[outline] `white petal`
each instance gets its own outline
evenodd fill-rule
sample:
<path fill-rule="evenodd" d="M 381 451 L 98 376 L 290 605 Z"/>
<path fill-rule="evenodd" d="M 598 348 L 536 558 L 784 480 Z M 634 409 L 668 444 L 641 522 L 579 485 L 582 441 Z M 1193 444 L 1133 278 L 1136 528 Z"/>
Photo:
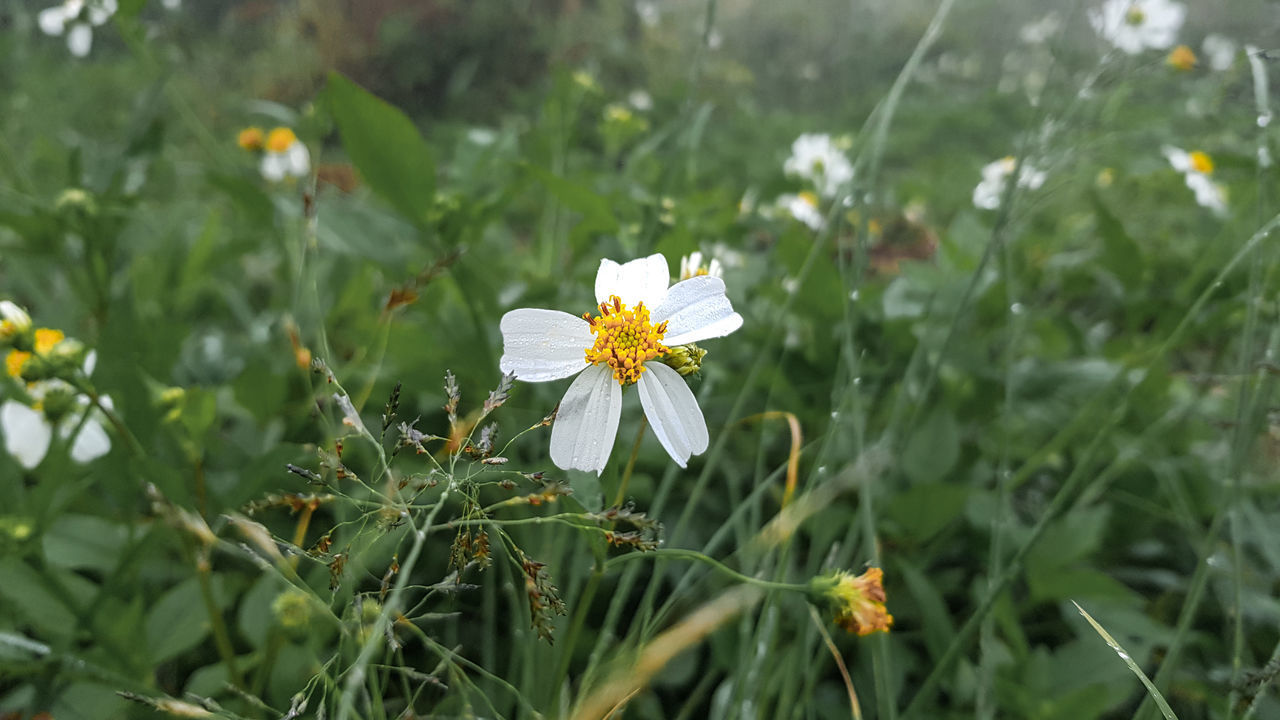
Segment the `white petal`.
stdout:
<path fill-rule="evenodd" d="M 85 357 L 83 365 L 83 371 L 85 376 L 91 376 L 96 366 L 97 355 L 96 354 L 96 350 L 90 350 Z"/>
<path fill-rule="evenodd" d="M 41 412 L 11 400 L 0 405 L 0 429 L 3 430 L 6 450 L 26 469 L 33 469 L 38 465 L 47 452 L 52 436 L 52 429 Z"/>
<path fill-rule="evenodd" d="M 87 463 L 104 455 L 110 450 L 111 445 L 110 438 L 100 423 L 91 416 L 83 425 L 73 441 L 70 453 L 72 459 L 79 463 Z M 72 422 L 67 423 L 63 429 L 64 436 L 75 430 L 76 425 L 79 421 L 79 416 L 73 416 Z"/>
<path fill-rule="evenodd" d="M 287 169 L 287 164 L 283 155 L 284 154 L 267 152 L 263 156 L 260 166 L 260 172 L 265 179 L 271 182 L 278 182 L 284 179 Z"/>
<path fill-rule="evenodd" d="M 37 22 L 42 32 L 48 35 L 56 36 L 62 34 L 65 28 L 65 24 L 68 17 L 65 9 L 63 5 L 57 5 L 46 9 L 39 12 L 37 16 Z"/>
<path fill-rule="evenodd" d="M 734 311 L 725 293 L 725 283 L 719 278 L 708 276 L 699 276 L 678 283 L 669 290 L 663 303 L 653 310 L 651 316 L 653 323 L 668 322 L 667 330 L 662 342 L 666 346 L 680 345 L 726 335 L 738 329 L 743 323 L 742 317 Z"/>
<path fill-rule="evenodd" d="M 622 400 L 621 387 L 613 377 L 612 370 L 606 365 L 594 365 L 581 373 L 570 386 L 562 400 L 552 430 L 550 451 L 553 462 L 560 468 L 593 471 L 599 475 L 607 464 L 614 442 L 619 424 Z"/>
<path fill-rule="evenodd" d="M 294 176 L 301 178 L 306 176 L 310 172 L 309 153 L 306 146 L 301 142 L 295 142 L 290 145 L 285 154 L 285 161 L 288 167 L 288 172 Z"/>
<path fill-rule="evenodd" d="M 576 374 L 586 368 L 585 350 L 593 346 L 594 338 L 585 320 L 561 311 L 528 308 L 510 311 L 500 320 L 500 329 L 503 336 L 504 353 L 500 360 L 500 367 L 504 373 L 514 373 L 519 380 L 530 382 L 542 382 L 560 379 Z"/>
<path fill-rule="evenodd" d="M 693 394 L 684 380 L 676 371 L 658 362 L 652 362 L 645 365 L 645 372 L 641 375 L 637 385 L 642 406 L 656 437 L 672 458 L 681 468 L 686 467 L 689 456 L 704 453 L 709 443 L 709 435 L 704 418 Z"/>
<path fill-rule="evenodd" d="M 81 22 L 72 24 L 67 36 L 67 42 L 70 52 L 77 57 L 84 57 L 88 55 L 92 46 L 92 30 L 90 25 Z"/>
<path fill-rule="evenodd" d="M 100 4 L 90 7 L 90 20 L 93 25 L 101 25 L 118 11 L 118 4 L 117 0 L 101 0 Z"/>
<path fill-rule="evenodd" d="M 643 258 L 637 259 L 621 265 L 609 259 L 602 259 L 595 282 L 595 291 L 597 302 L 603 303 L 612 295 L 616 295 L 626 304 L 632 308 L 641 301 L 651 310 L 664 300 L 669 280 L 669 269 L 665 257 L 659 253 Z"/>

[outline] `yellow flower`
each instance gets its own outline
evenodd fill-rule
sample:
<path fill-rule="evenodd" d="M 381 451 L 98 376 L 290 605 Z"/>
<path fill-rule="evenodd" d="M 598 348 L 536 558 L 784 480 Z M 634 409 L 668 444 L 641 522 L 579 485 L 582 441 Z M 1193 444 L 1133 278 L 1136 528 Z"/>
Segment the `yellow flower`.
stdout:
<path fill-rule="evenodd" d="M 240 131 L 237 140 L 237 144 L 243 149 L 249 151 L 257 151 L 262 149 L 265 141 L 262 129 L 255 127 L 249 127 Z"/>
<path fill-rule="evenodd" d="M 10 350 L 6 357 L 5 365 L 7 374 L 16 379 L 21 379 L 21 374 L 22 368 L 26 361 L 32 357 L 32 353 L 18 350 Z"/>
<path fill-rule="evenodd" d="M 893 618 L 885 608 L 886 595 L 882 585 L 883 571 L 877 567 L 871 567 L 861 575 L 855 576 L 845 571 L 836 571 L 813 579 L 809 585 L 811 601 L 820 605 L 824 605 L 832 612 L 834 622 L 847 631 L 862 636 L 877 632 L 888 632 L 893 623 Z"/>
<path fill-rule="evenodd" d="M 1167 64 L 1180 71 L 1190 71 L 1197 63 L 1197 58 L 1194 52 L 1186 45 L 1177 45 L 1169 54 L 1166 59 Z"/>

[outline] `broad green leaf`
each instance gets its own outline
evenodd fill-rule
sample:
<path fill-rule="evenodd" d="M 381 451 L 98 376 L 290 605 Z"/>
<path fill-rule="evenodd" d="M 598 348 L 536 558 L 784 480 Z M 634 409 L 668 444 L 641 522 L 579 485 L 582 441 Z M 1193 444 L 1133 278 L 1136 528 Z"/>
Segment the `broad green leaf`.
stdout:
<path fill-rule="evenodd" d="M 199 644 L 210 633 L 210 623 L 197 578 L 190 578 L 166 592 L 152 608 L 146 619 L 146 639 L 151 652 L 152 661 L 158 664 L 175 657 Z"/>
<path fill-rule="evenodd" d="M 121 550 L 127 539 L 127 530 L 122 526 L 99 517 L 88 515 L 63 515 L 55 520 L 43 537 L 43 545 L 46 559 L 53 565 L 70 569 L 93 569 L 106 573 L 114 568 Z"/>
<path fill-rule="evenodd" d="M 340 133 L 343 145 L 351 161 L 371 188 L 418 227 L 428 226 L 428 212 L 434 201 L 435 165 L 430 148 L 407 115 L 336 72 L 331 72 L 323 97 Z"/>
<path fill-rule="evenodd" d="M 910 538 L 918 542 L 925 542 L 965 512 L 971 488 L 963 484 L 952 482 L 931 482 L 913 486 L 890 500 L 887 510 L 888 516 L 902 526 L 904 533 Z"/>
<path fill-rule="evenodd" d="M 47 581 L 34 569 L 17 558 L 9 557 L 0 560 L 0 612 L 4 612 L 10 607 L 46 637 L 67 637 L 74 632 L 77 620 L 75 613 L 59 597 Z"/>
<path fill-rule="evenodd" d="M 958 426 L 954 416 L 947 408 L 939 407 L 932 412 L 910 436 L 901 459 L 902 467 L 907 476 L 916 483 L 927 483 L 942 479 L 953 469 L 959 457 L 960 447 Z"/>
<path fill-rule="evenodd" d="M 606 198 L 600 195 L 586 185 L 572 181 L 557 175 L 544 168 L 531 164 L 525 164 L 524 168 L 561 202 L 567 207 L 583 215 L 585 224 L 592 230 L 604 232 L 615 232 L 618 224 Z"/>

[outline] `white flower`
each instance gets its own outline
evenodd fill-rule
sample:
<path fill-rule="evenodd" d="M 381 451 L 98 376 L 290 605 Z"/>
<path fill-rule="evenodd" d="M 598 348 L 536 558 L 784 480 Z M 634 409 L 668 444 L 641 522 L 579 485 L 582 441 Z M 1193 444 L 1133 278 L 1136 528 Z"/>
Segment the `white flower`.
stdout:
<path fill-rule="evenodd" d="M 684 468 L 690 456 L 704 452 L 710 443 L 706 424 L 692 392 L 677 372 L 657 359 L 670 348 L 729 334 L 742 326 L 743 318 L 732 310 L 721 278 L 696 276 L 668 288 L 669 272 L 666 259 L 660 253 L 620 265 L 603 258 L 594 285 L 600 315 L 587 319 L 555 310 L 525 308 L 506 312 L 500 323 L 504 346 L 500 369 L 528 382 L 546 382 L 577 375 L 560 403 L 551 435 L 551 458 L 559 468 L 602 472 L 611 453 L 620 420 L 623 387 L 634 384 L 653 433 L 675 462 Z"/>
<path fill-rule="evenodd" d="M 818 206 L 817 196 L 810 192 L 803 192 L 796 194 L 783 194 L 777 200 L 777 204 L 797 220 L 814 230 L 821 230 L 825 224 L 825 220 Z"/>
<path fill-rule="evenodd" d="M 829 135 L 823 134 L 802 134 L 793 142 L 791 156 L 784 162 L 784 170 L 787 174 L 800 177 L 811 183 L 823 197 L 832 197 L 847 183 L 853 179 L 854 173 L 852 164 Z"/>
<path fill-rule="evenodd" d="M 110 450 L 110 439 L 100 421 L 97 412 L 89 409 L 90 400 L 63 381 L 51 380 L 34 383 L 27 390 L 36 402 L 36 407 L 30 407 L 13 400 L 6 400 L 0 407 L 0 430 L 4 431 L 5 449 L 26 469 L 34 469 L 46 455 L 55 431 L 60 438 L 71 443 L 70 457 L 77 462 L 86 463 L 104 455 Z M 69 404 L 55 421 L 51 421 L 44 411 L 45 404 L 54 402 L 57 397 L 63 398 L 64 404 Z M 110 399 L 103 396 L 102 401 L 105 406 L 111 407 Z"/>
<path fill-rule="evenodd" d="M 171 10 L 175 10 L 180 8 L 182 0 L 162 0 L 162 3 L 165 8 Z"/>
<path fill-rule="evenodd" d="M 1098 33 L 1119 49 L 1128 54 L 1136 54 L 1147 48 L 1166 49 L 1172 46 L 1185 18 L 1186 9 L 1183 4 L 1169 0 L 1106 0 L 1100 8 L 1090 9 L 1088 13 L 1089 22 Z"/>
<path fill-rule="evenodd" d="M 1203 53 L 1207 59 L 1209 67 L 1215 71 L 1223 71 L 1229 69 L 1233 64 L 1239 48 L 1235 41 L 1225 36 L 1217 34 L 1210 34 L 1204 40 L 1202 46 Z"/>
<path fill-rule="evenodd" d="M 683 280 L 702 275 L 719 278 L 723 276 L 723 269 L 721 263 L 714 257 L 709 259 L 707 266 L 703 267 L 703 255 L 700 251 L 696 251 L 681 258 L 679 279 Z"/>
<path fill-rule="evenodd" d="M 1019 38 L 1021 42 L 1031 45 L 1041 45 L 1057 34 L 1061 27 L 1061 19 L 1057 11 L 1051 11 L 1040 20 L 1024 25 L 1019 31 Z"/>
<path fill-rule="evenodd" d="M 310 173 L 310 161 L 308 149 L 289 128 L 277 127 L 268 134 L 264 147 L 264 152 L 260 166 L 260 171 L 264 178 L 272 182 L 282 181 L 286 176 L 301 178 Z"/>
<path fill-rule="evenodd" d="M 1014 157 L 1008 156 L 985 165 L 982 170 L 982 179 L 973 192 L 973 202 L 976 207 L 983 209 L 998 209 L 1005 190 L 1007 180 L 1017 166 Z M 1035 190 L 1042 186 L 1047 175 L 1024 161 L 1019 174 L 1018 187 Z"/>
<path fill-rule="evenodd" d="M 104 24 L 116 11 L 118 7 L 117 0 L 97 0 L 86 4 L 86 0 L 65 0 L 59 4 L 41 11 L 37 16 L 37 24 L 46 35 L 60 36 L 66 31 L 68 48 L 75 57 L 86 57 L 92 48 L 92 27 Z"/>
<path fill-rule="evenodd" d="M 635 5 L 636 12 L 642 23 L 646 26 L 651 28 L 657 26 L 659 22 L 661 13 L 656 0 L 636 0 Z"/>
<path fill-rule="evenodd" d="M 1174 170 L 1183 173 L 1186 185 L 1195 195 L 1197 203 L 1219 215 L 1225 214 L 1227 209 L 1227 200 L 1224 188 L 1212 180 L 1213 164 L 1211 158 L 1202 151 L 1188 151 L 1167 145 L 1162 147 L 1162 152 L 1169 161 Z"/>
<path fill-rule="evenodd" d="M 636 110 L 642 112 L 646 112 L 652 109 L 653 105 L 653 101 L 651 95 L 643 89 L 637 89 L 628 94 L 628 103 Z"/>
<path fill-rule="evenodd" d="M 23 308 L 8 300 L 0 301 L 0 342 L 8 342 L 13 338 L 29 331 L 32 325 L 31 318 Z"/>

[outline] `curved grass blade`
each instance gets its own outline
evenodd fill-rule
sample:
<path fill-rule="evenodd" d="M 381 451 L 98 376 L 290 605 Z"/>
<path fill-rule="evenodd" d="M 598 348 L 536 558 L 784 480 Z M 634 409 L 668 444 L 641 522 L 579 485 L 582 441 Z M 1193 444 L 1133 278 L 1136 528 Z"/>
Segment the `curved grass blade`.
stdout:
<path fill-rule="evenodd" d="M 1079 612 L 1102 638 L 1117 654 L 1121 659 L 1140 680 L 1166 720 L 1178 720 L 1176 715 L 1156 687 L 1136 663 L 1128 652 L 1091 616 L 1077 603 L 1072 601 Z"/>

